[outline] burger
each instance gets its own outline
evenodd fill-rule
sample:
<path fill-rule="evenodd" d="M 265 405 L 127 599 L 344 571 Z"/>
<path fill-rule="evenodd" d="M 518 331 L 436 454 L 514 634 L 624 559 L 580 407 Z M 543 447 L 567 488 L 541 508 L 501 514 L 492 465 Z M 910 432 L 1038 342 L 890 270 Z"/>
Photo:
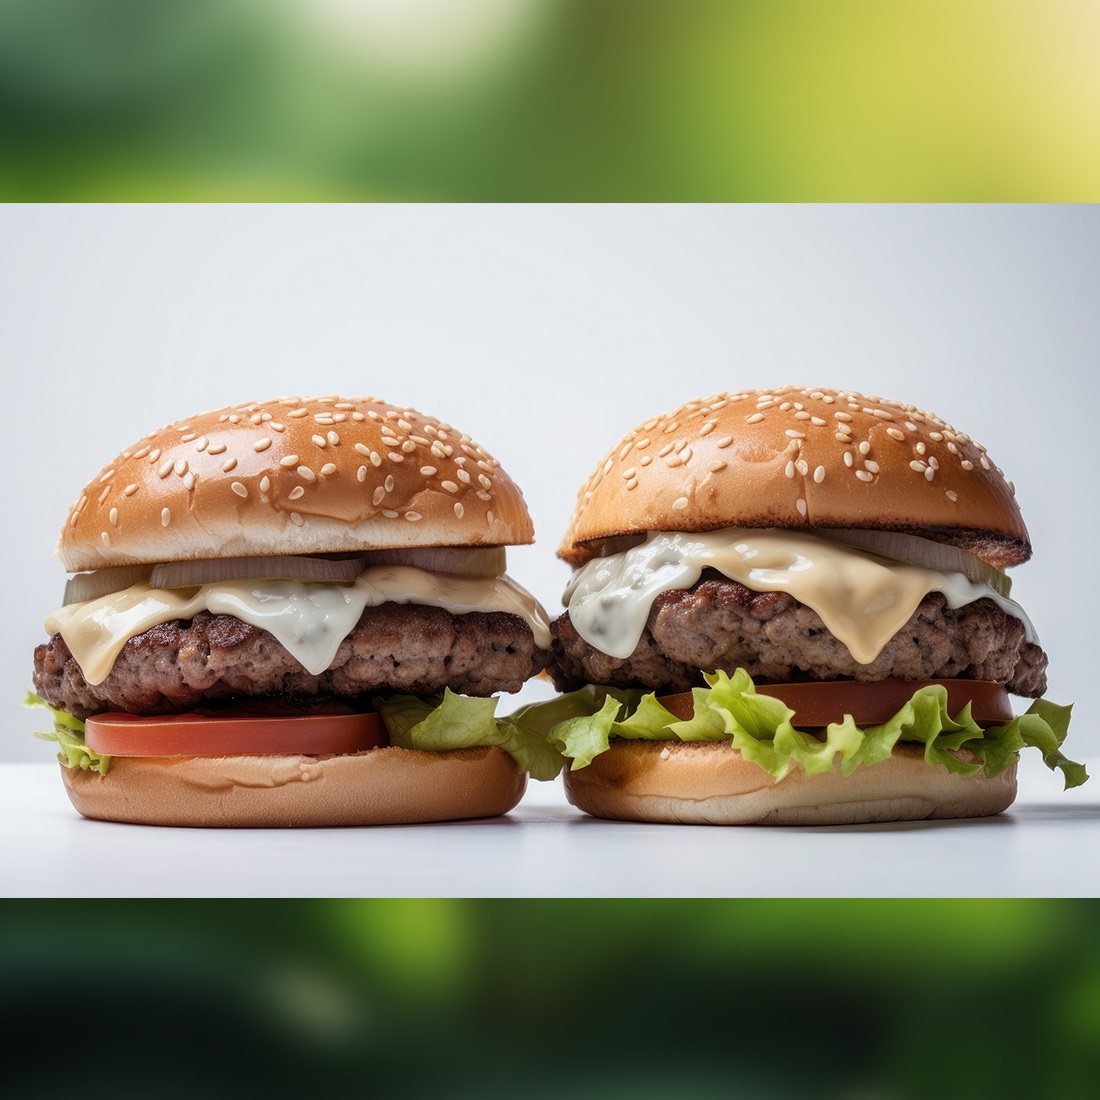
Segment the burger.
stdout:
<path fill-rule="evenodd" d="M 566 612 L 553 622 L 552 678 L 563 692 L 552 736 L 570 762 L 564 781 L 570 802 L 594 816 L 648 821 L 744 824 L 830 824 L 991 815 L 1005 810 L 1015 798 L 1018 751 L 1032 745 L 1071 787 L 1086 781 L 1085 769 L 1061 755 L 1070 710 L 1043 700 L 1048 662 L 1029 617 L 1012 598 L 1005 570 L 1028 560 L 1032 547 L 1012 488 L 982 446 L 938 417 L 907 404 L 847 391 L 790 387 L 711 395 L 648 420 L 615 445 L 583 486 L 558 555 L 575 568 L 565 594 Z M 1010 694 L 1036 699 L 1024 715 L 1014 716 Z"/>
<path fill-rule="evenodd" d="M 548 663 L 548 617 L 534 598 L 506 574 L 506 546 L 533 542 L 533 527 L 520 491 L 489 452 L 445 422 L 377 399 L 280 398 L 202 413 L 154 431 L 104 466 L 73 503 L 61 533 L 57 555 L 71 574 L 61 606 L 45 621 L 49 640 L 35 649 L 32 703 L 50 708 L 64 782 L 73 806 L 88 818 L 151 824 L 214 826 L 315 826 L 423 822 L 502 814 L 517 805 L 529 776 L 551 780 L 560 768 L 560 756 L 529 722 L 496 716 L 497 693 L 515 692 Z"/>

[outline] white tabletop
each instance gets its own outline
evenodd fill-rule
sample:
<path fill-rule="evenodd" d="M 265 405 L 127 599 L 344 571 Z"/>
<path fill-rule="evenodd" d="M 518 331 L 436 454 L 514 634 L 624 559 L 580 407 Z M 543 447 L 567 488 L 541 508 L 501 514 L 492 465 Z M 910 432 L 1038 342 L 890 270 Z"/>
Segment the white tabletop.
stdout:
<path fill-rule="evenodd" d="M 1094 896 L 1100 892 L 1100 779 L 1069 793 L 1036 759 L 1021 761 L 1020 796 L 1009 813 L 988 819 L 859 826 L 742 828 L 604 822 L 585 816 L 567 804 L 560 783 L 532 783 L 519 807 L 506 817 L 452 824 L 316 830 L 198 830 L 112 824 L 85 820 L 70 807 L 55 764 L 0 764 L 4 795 L 0 803 L 0 879 L 4 896 L 929 896 Z M 1091 773 L 1100 777 L 1100 761 L 1091 761 Z"/>

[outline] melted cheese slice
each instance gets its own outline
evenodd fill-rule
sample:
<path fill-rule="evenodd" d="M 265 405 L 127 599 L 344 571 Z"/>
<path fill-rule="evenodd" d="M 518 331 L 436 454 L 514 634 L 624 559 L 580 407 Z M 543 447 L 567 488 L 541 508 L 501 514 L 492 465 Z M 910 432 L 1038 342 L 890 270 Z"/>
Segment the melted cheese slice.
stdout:
<path fill-rule="evenodd" d="M 709 567 L 757 592 L 782 591 L 816 611 L 832 634 L 847 646 L 857 663 L 870 664 L 909 619 L 927 594 L 942 591 L 952 609 L 983 598 L 993 599 L 1005 612 L 1023 621 L 1029 641 L 1036 641 L 1034 630 L 1022 607 L 984 584 L 972 582 L 964 576 L 891 561 L 847 545 L 807 533 L 777 530 L 727 530 L 705 533 L 654 533 L 642 544 L 615 555 L 593 559 L 574 573 L 563 597 L 573 626 L 587 643 L 614 658 L 627 659 L 639 644 L 654 598 L 665 591 L 691 588 Z"/>
<path fill-rule="evenodd" d="M 163 622 L 190 619 L 199 611 L 231 615 L 271 633 L 313 676 L 329 668 L 342 641 L 352 632 L 364 609 L 389 602 L 440 607 L 456 615 L 471 612 L 503 612 L 518 616 L 528 624 L 540 649 L 550 645 L 548 615 L 535 598 L 509 577 L 477 578 L 439 574 L 408 566 L 379 566 L 366 569 L 351 585 L 279 580 L 217 582 L 189 589 L 152 589 L 146 582 L 93 601 L 65 606 L 46 618 L 46 632 L 61 634 L 89 684 L 100 684 L 107 676 L 127 640 Z"/>

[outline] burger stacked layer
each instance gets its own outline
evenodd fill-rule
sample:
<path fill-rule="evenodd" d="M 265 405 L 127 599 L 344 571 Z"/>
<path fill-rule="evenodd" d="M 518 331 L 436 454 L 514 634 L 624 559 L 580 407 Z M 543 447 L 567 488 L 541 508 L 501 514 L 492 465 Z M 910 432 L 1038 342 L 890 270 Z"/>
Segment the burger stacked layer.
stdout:
<path fill-rule="evenodd" d="M 74 503 L 62 531 L 58 555 L 71 573 L 63 607 L 47 618 L 48 643 L 35 650 L 35 701 L 53 709 L 67 789 L 76 808 L 89 817 L 162 824 L 225 825 L 324 825 L 439 820 L 504 813 L 521 797 L 527 777 L 554 778 L 562 760 L 533 716 L 497 717 L 495 692 L 514 692 L 548 663 L 550 638 L 546 615 L 535 599 L 505 574 L 505 546 L 534 540 L 522 494 L 490 454 L 447 423 L 378 400 L 326 397 L 251 403 L 199 415 L 152 432 L 105 467 Z"/>
<path fill-rule="evenodd" d="M 1070 786 L 1085 781 L 1084 769 L 1061 755 L 1070 710 L 1040 699 L 1015 719 L 1006 692 L 1038 698 L 1046 688 L 1046 655 L 1003 570 L 1028 559 L 1032 548 L 1011 487 L 980 445 L 939 418 L 909 405 L 846 391 L 787 387 L 713 395 L 643 423 L 614 447 L 583 487 L 559 555 L 576 567 L 565 597 L 568 611 L 553 623 L 554 651 L 550 672 L 564 696 L 553 736 L 572 762 L 565 785 L 575 805 L 599 816 L 648 820 L 741 823 L 837 823 L 999 813 L 1014 800 L 1017 750 L 1034 745 Z"/>

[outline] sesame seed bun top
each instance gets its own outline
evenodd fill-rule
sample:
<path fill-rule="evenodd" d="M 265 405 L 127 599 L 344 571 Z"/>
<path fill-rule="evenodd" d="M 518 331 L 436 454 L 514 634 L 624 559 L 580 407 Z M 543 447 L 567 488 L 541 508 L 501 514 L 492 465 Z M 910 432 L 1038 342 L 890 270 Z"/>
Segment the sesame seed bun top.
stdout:
<path fill-rule="evenodd" d="M 58 555 L 69 572 L 110 566 L 219 557 L 346 552 L 374 548 L 524 544 L 533 542 L 533 527 L 520 491 L 491 455 L 450 425 L 416 411 L 370 398 L 346 399 L 332 397 L 275 399 L 202 413 L 155 430 L 109 463 L 87 486 L 70 509 L 59 540 Z"/>
<path fill-rule="evenodd" d="M 598 553 L 605 540 L 652 531 L 702 531 L 726 528 L 855 528 L 897 530 L 955 544 L 1001 569 L 1029 559 L 1031 543 L 1011 486 L 980 445 L 938 417 L 907 404 L 845 391 L 789 386 L 776 389 L 722 393 L 686 403 L 635 428 L 613 448 L 582 487 L 558 556 L 579 565 Z"/>

